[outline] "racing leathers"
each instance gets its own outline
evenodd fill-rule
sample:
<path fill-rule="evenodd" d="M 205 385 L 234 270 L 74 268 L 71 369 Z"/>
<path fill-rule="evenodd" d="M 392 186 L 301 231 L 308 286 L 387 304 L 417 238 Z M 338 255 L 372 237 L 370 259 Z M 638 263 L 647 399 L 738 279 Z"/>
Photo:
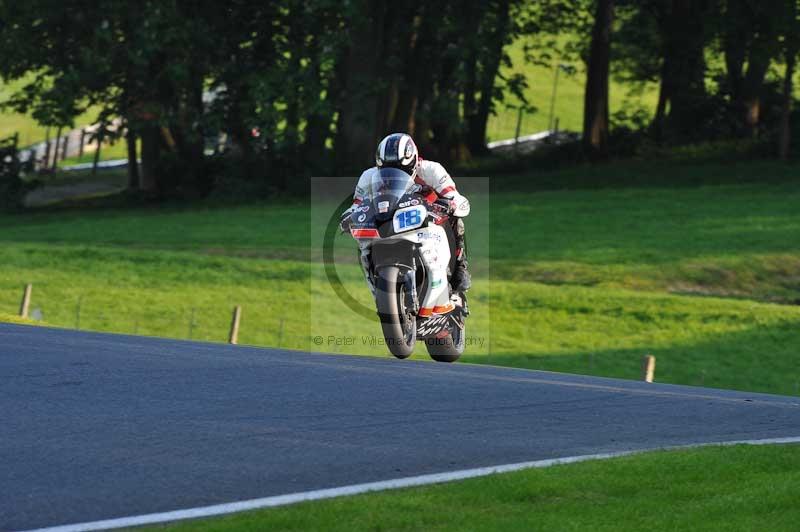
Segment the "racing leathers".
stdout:
<path fill-rule="evenodd" d="M 457 191 L 455 183 L 451 177 L 440 163 L 419 159 L 414 176 L 417 184 L 432 189 L 439 197 L 450 200 L 452 211 L 458 204 L 467 200 Z M 455 291 L 467 291 L 471 285 L 471 277 L 468 271 L 465 246 L 465 227 L 461 217 L 451 216 L 450 221 L 454 236 L 455 254 L 455 270 L 452 275 L 451 283 Z M 353 205 L 344 213 L 345 217 L 363 201 L 373 173 L 378 170 L 376 166 L 364 171 L 360 177 L 354 193 Z M 368 271 L 369 257 L 367 249 L 362 249 L 361 261 L 365 271 Z"/>

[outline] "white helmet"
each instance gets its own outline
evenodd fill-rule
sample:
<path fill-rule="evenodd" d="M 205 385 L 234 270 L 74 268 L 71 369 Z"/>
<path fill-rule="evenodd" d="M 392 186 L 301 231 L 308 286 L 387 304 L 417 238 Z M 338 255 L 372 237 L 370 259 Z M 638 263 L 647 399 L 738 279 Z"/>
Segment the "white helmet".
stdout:
<path fill-rule="evenodd" d="M 385 137 L 379 144 L 376 153 L 376 163 L 377 167 L 395 167 L 403 170 L 413 176 L 416 170 L 418 161 L 418 150 L 413 140 L 410 135 L 403 133 L 394 133 Z"/>

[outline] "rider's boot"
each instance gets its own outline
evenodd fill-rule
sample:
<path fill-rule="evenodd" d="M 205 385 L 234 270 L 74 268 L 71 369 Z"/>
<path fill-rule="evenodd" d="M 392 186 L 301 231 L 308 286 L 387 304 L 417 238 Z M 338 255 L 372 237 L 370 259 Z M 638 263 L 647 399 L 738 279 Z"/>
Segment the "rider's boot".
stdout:
<path fill-rule="evenodd" d="M 468 270 L 468 264 L 466 259 L 465 244 L 465 231 L 463 221 L 458 217 L 454 224 L 454 240 L 456 257 L 455 266 L 455 270 L 452 275 L 451 281 L 454 291 L 463 292 L 467 290 L 471 287 L 471 277 Z"/>
<path fill-rule="evenodd" d="M 468 269 L 468 265 L 466 259 L 456 261 L 455 270 L 452 276 L 452 284 L 455 291 L 462 292 L 467 291 L 471 286 L 471 277 Z"/>

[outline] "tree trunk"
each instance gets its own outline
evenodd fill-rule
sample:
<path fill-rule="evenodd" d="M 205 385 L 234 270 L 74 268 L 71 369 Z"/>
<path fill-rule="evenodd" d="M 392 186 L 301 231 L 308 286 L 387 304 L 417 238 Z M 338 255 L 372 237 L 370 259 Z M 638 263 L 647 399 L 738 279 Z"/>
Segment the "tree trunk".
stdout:
<path fill-rule="evenodd" d="M 706 99 L 704 50 L 706 41 L 705 20 L 712 4 L 710 0 L 672 0 L 670 13 L 665 29 L 665 42 L 663 79 L 668 81 L 670 89 L 668 93 L 670 110 L 665 123 L 665 134 L 673 140 L 689 140 L 699 134 L 697 124 L 703 120 L 703 107 Z"/>
<path fill-rule="evenodd" d="M 485 154 L 489 151 L 486 144 L 488 119 L 491 111 L 494 94 L 494 86 L 502 57 L 510 20 L 510 4 L 508 0 L 497 2 L 493 16 L 495 20 L 492 30 L 485 41 L 485 45 L 481 71 L 478 80 L 480 93 L 476 111 L 467 122 L 467 146 L 471 154 Z"/>
<path fill-rule="evenodd" d="M 788 160 L 790 154 L 791 136 L 791 126 L 790 119 L 792 111 L 793 89 L 793 79 L 797 57 L 797 51 L 793 49 L 786 59 L 785 75 L 783 82 L 783 102 L 781 114 L 779 140 L 779 156 L 781 160 Z"/>
<path fill-rule="evenodd" d="M 651 126 L 652 131 L 657 141 L 662 140 L 664 135 L 664 128 L 667 112 L 667 106 L 669 102 L 671 89 L 670 80 L 666 73 L 668 71 L 667 58 L 663 57 L 660 78 L 658 100 L 655 114 Z"/>
<path fill-rule="evenodd" d="M 306 27 L 307 22 L 304 18 L 302 2 L 290 2 L 290 23 L 288 29 L 289 58 L 288 65 L 287 93 L 286 124 L 284 131 L 284 138 L 289 152 L 288 156 L 291 160 L 292 165 L 299 163 L 300 127 L 301 115 L 301 101 L 303 94 L 301 59 L 305 48 L 304 44 Z"/>
<path fill-rule="evenodd" d="M 427 157 L 436 158 L 435 149 L 430 142 L 431 130 L 430 104 L 434 94 L 434 87 L 443 62 L 442 43 L 448 41 L 442 30 L 447 12 L 440 4 L 422 3 L 419 17 L 420 25 L 415 27 L 414 54 L 407 68 L 406 79 L 410 90 L 401 94 L 395 118 L 395 127 L 400 130 L 404 129 L 413 136 L 422 154 Z"/>
<path fill-rule="evenodd" d="M 723 47 L 727 81 L 731 95 L 734 101 L 739 101 L 740 97 L 745 62 L 747 54 L 747 45 L 749 36 L 748 27 L 750 21 L 747 15 L 746 6 L 743 2 L 734 0 L 726 2 L 725 23 L 725 29 L 723 39 Z"/>
<path fill-rule="evenodd" d="M 611 35 L 614 12 L 614 0 L 598 0 L 592 36 L 585 92 L 583 133 L 583 143 L 586 153 L 593 158 L 602 158 L 607 156 L 608 150 L 609 116 L 609 72 Z"/>
<path fill-rule="evenodd" d="M 376 88 L 375 81 L 381 79 L 379 61 L 384 51 L 383 44 L 385 36 L 383 31 L 384 21 L 390 6 L 378 0 L 361 0 L 355 12 L 361 13 L 350 25 L 350 45 L 337 69 L 341 90 L 339 96 L 340 102 L 335 143 L 336 147 L 336 167 L 339 174 L 347 174 L 372 163 L 375 149 L 380 133 L 377 129 L 376 111 L 380 101 L 379 92 Z"/>
<path fill-rule="evenodd" d="M 727 81 L 733 103 L 738 134 L 753 137 L 757 135 L 761 116 L 761 94 L 764 80 L 772 59 L 777 54 L 780 19 L 784 16 L 783 7 L 779 2 L 748 2 L 730 0 L 726 3 L 727 9 L 725 15 L 725 30 L 723 39 Z"/>
<path fill-rule="evenodd" d="M 485 8 L 480 10 L 477 2 L 468 2 L 465 7 L 463 33 L 465 48 L 463 60 L 464 66 L 464 85 L 462 103 L 462 113 L 467 129 L 466 136 L 468 147 L 480 151 L 480 146 L 484 141 L 477 131 L 478 127 L 478 97 L 479 83 L 478 76 L 479 50 L 481 43 L 479 37 L 480 24 L 488 15 Z"/>
<path fill-rule="evenodd" d="M 392 131 L 405 132 L 414 135 L 414 117 L 417 109 L 420 66 L 422 59 L 420 51 L 425 49 L 426 36 L 420 32 L 422 25 L 422 15 L 416 15 L 413 20 L 410 34 L 407 40 L 406 54 L 404 60 L 403 77 L 398 87 L 397 100 L 395 105 L 390 127 Z"/>
<path fill-rule="evenodd" d="M 160 154 L 160 129 L 157 124 L 152 123 L 145 126 L 142 130 L 141 136 L 142 146 L 142 168 L 139 186 L 140 190 L 151 195 L 159 192 L 159 179 L 158 174 Z"/>
<path fill-rule="evenodd" d="M 761 25 L 749 52 L 747 71 L 742 81 L 739 97 L 739 104 L 743 114 L 744 131 L 747 136 L 756 137 L 760 121 L 761 95 L 762 86 L 773 56 L 777 50 L 777 33 L 769 22 Z"/>
<path fill-rule="evenodd" d="M 793 0 L 789 4 L 788 18 L 790 22 L 788 26 L 789 30 L 786 38 L 784 54 L 786 63 L 783 85 L 783 102 L 781 112 L 779 135 L 779 156 L 781 160 L 788 160 L 790 155 L 791 137 L 791 122 L 792 105 L 794 94 L 793 80 L 797 59 L 800 52 L 800 24 L 798 24 L 798 4 Z"/>
<path fill-rule="evenodd" d="M 137 190 L 139 187 L 139 176 L 136 140 L 136 135 L 129 126 L 126 133 L 127 154 L 128 166 L 128 190 Z"/>

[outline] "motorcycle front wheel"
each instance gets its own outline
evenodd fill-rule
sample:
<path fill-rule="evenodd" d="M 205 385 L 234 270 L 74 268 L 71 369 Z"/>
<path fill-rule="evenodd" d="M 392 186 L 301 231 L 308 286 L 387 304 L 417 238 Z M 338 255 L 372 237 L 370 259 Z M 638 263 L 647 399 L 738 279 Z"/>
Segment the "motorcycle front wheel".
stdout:
<path fill-rule="evenodd" d="M 400 269 L 396 266 L 387 266 L 380 269 L 376 286 L 376 304 L 381 323 L 384 338 L 391 353 L 397 358 L 404 359 L 410 356 L 413 351 L 416 341 L 416 318 L 412 312 L 406 308 L 406 293 L 405 284 L 401 282 Z"/>

